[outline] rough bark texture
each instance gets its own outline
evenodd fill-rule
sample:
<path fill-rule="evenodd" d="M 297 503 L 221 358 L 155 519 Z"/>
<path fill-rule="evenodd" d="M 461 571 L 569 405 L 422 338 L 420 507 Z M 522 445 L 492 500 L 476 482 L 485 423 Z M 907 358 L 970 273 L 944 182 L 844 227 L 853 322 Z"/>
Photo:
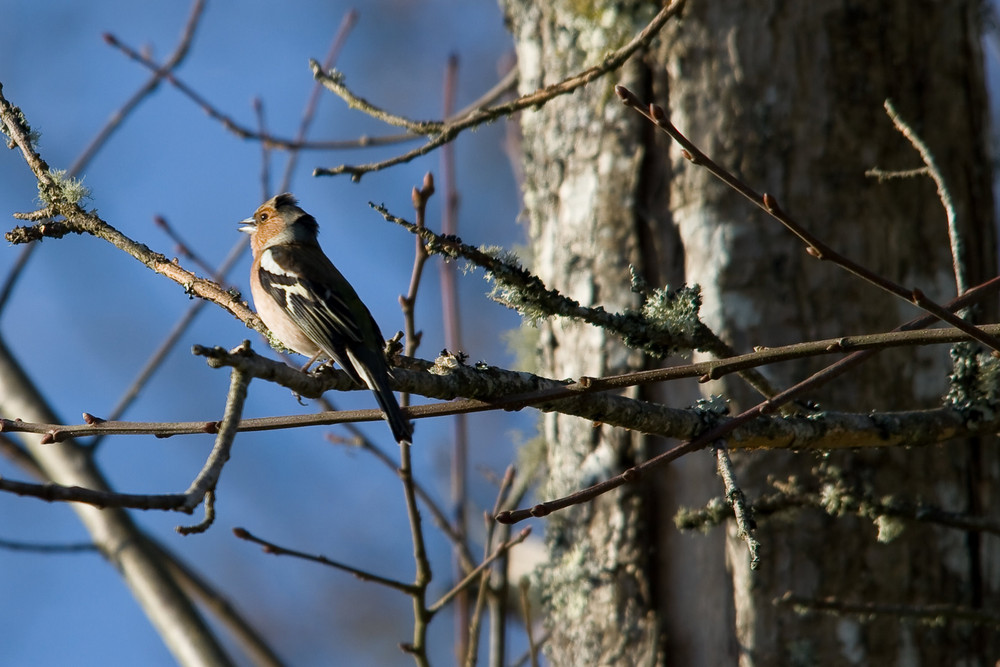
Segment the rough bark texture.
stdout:
<path fill-rule="evenodd" d="M 880 183 L 864 175 L 866 168 L 905 169 L 920 166 L 919 157 L 893 127 L 881 105 L 889 97 L 936 153 L 958 209 L 973 284 L 997 271 L 977 2 L 689 1 L 681 22 L 669 25 L 649 54 L 632 60 L 623 71 L 522 116 L 525 200 L 536 272 L 551 286 L 585 303 L 617 311 L 635 304 L 626 269 L 633 263 L 656 285 L 699 282 L 704 289 L 703 319 L 737 349 L 890 328 L 913 316 L 915 309 L 809 256 L 789 233 L 665 145 L 664 138 L 616 101 L 611 88 L 618 82 L 668 109 L 674 124 L 719 162 L 777 200 L 831 246 L 895 281 L 943 299 L 955 294 L 945 217 L 928 178 Z M 707 453 L 680 462 L 645 488 L 630 488 L 547 519 L 552 562 L 546 576 L 550 658 L 554 664 L 902 664 L 989 664 L 1000 652 L 998 635 L 948 623 L 931 629 L 890 618 L 804 617 L 773 601 L 783 593 L 860 602 L 997 607 L 999 585 L 996 539 L 910 523 L 896 540 L 879 544 L 871 521 L 803 510 L 785 521 L 762 522 L 763 567 L 750 572 L 744 544 L 734 537 L 677 535 L 669 520 L 673 508 L 722 493 Z M 987 483 L 1000 473 L 995 449 L 964 442 L 947 448 L 813 457 L 763 453 L 738 459 L 738 476 L 749 496 L 771 490 L 768 479 L 815 479 L 817 470 L 840 471 L 863 491 L 975 513 L 994 505 Z M 506 0 L 517 48 L 522 91 L 534 90 L 601 60 L 643 26 L 657 8 L 646 2 L 535 2 Z M 947 370 L 946 351 L 927 349 L 883 354 L 813 398 L 835 409 L 884 410 L 939 402 Z M 628 433 L 550 414 L 545 422 L 551 477 L 544 496 L 558 496 L 614 474 L 654 446 Z M 542 325 L 541 371 L 558 378 L 617 373 L 641 363 L 615 339 L 598 330 L 554 319 Z M 705 387 L 745 408 L 755 397 L 738 379 Z M 802 378 L 819 364 L 801 361 L 767 371 L 780 387 Z M 672 386 L 657 397 L 682 404 Z"/>
<path fill-rule="evenodd" d="M 612 312 L 637 305 L 628 288 L 628 264 L 641 265 L 640 237 L 637 232 L 636 201 L 643 155 L 641 120 L 617 102 L 612 87 L 619 80 L 606 78 L 571 96 L 556 99 L 539 112 L 522 115 L 525 203 L 529 220 L 535 268 L 546 283 L 586 305 L 602 305 Z M 651 664 L 660 648 L 648 568 L 647 523 L 639 488 L 630 488 L 551 518 L 546 529 L 553 566 L 547 569 L 544 593 L 552 610 L 548 651 L 554 664 Z M 518 49 L 521 90 L 526 92 L 560 80 L 599 61 L 607 51 L 627 42 L 658 9 L 650 3 L 623 3 L 616 9 L 570 3 L 511 2 L 507 5 Z M 614 474 L 644 455 L 642 439 L 620 429 L 598 426 L 574 418 L 549 415 L 544 422 L 550 477 L 544 495 L 559 496 Z M 621 342 L 600 330 L 555 319 L 542 325 L 541 370 L 559 377 L 619 373 L 635 367 L 637 360 Z M 632 65 L 620 74 L 623 80 L 635 85 L 638 67 Z"/>
<path fill-rule="evenodd" d="M 906 286 L 918 286 L 940 300 L 956 294 L 945 217 L 929 177 L 880 183 L 863 175 L 869 168 L 904 169 L 920 166 L 919 155 L 893 127 L 881 105 L 888 97 L 933 149 L 959 210 L 974 283 L 995 273 L 993 213 L 985 130 L 986 102 L 974 2 L 830 2 L 801 3 L 691 2 L 682 24 L 669 27 L 660 48 L 667 76 L 656 76 L 653 96 L 667 102 L 673 122 L 706 151 L 759 189 L 771 193 L 813 232 L 853 259 Z M 938 664 L 985 661 L 1000 650 L 996 639 L 950 623 L 932 630 L 885 617 L 866 624 L 853 617 L 800 618 L 773 600 L 788 591 L 800 596 L 894 604 L 947 603 L 974 606 L 996 597 L 998 581 L 981 564 L 996 550 L 959 531 L 912 525 L 890 544 L 878 543 L 871 520 L 830 517 L 818 511 L 802 511 L 792 521 L 763 523 L 760 536 L 766 550 L 761 570 L 750 573 L 745 547 L 730 534 L 729 553 L 741 664 Z M 686 253 L 687 281 L 705 286 L 705 321 L 738 349 L 890 328 L 914 315 L 914 309 L 840 270 L 809 257 L 788 232 L 700 170 L 689 167 L 674 150 L 673 211 Z M 817 466 L 845 473 L 847 481 L 874 496 L 929 502 L 955 511 L 980 510 L 988 500 L 974 482 L 982 472 L 996 479 L 996 456 L 984 460 L 975 443 L 917 451 L 843 452 L 820 459 L 792 454 L 740 457 L 738 473 L 750 494 L 768 489 L 767 479 L 814 478 Z M 935 404 L 940 400 L 948 368 L 945 350 L 929 349 L 883 354 L 816 396 L 825 406 L 866 411 Z M 819 363 L 802 362 L 768 370 L 780 387 L 802 378 Z M 736 407 L 746 407 L 753 396 L 734 380 L 705 388 L 735 398 Z"/>

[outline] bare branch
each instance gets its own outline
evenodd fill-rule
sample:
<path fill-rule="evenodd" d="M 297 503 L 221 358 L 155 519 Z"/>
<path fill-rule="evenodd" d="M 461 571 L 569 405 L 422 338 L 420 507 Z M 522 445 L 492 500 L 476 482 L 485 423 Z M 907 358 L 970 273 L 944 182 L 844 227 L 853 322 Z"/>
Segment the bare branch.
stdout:
<path fill-rule="evenodd" d="M 818 259 L 827 260 L 883 290 L 919 307 L 938 318 L 967 333 L 980 342 L 1000 353 L 1000 338 L 987 334 L 930 299 L 918 288 L 907 289 L 844 256 L 821 241 L 780 208 L 776 198 L 768 193 L 759 194 L 743 181 L 713 161 L 672 125 L 662 107 L 652 104 L 645 108 L 636 95 L 620 84 L 614 89 L 624 103 L 639 112 L 667 134 L 682 147 L 684 156 L 695 165 L 701 166 L 777 220 L 805 243 L 807 252 Z"/>
<path fill-rule="evenodd" d="M 736 483 L 731 461 L 724 440 L 716 444 L 715 451 L 717 463 L 717 470 L 724 483 L 725 497 L 727 503 L 731 508 L 736 521 L 739 536 L 747 545 L 750 557 L 750 569 L 758 569 L 760 562 L 759 550 L 761 545 L 755 536 L 755 525 L 752 508 L 750 507 L 742 490 Z"/>
<path fill-rule="evenodd" d="M 78 486 L 66 486 L 52 483 L 40 484 L 21 482 L 0 478 L 0 489 L 17 495 L 34 497 L 51 502 L 58 501 L 81 502 L 100 508 L 123 507 L 147 510 L 163 510 L 192 512 L 183 507 L 187 498 L 185 494 L 168 494 L 164 495 L 142 494 L 129 494 L 95 490 Z"/>
<path fill-rule="evenodd" d="M 359 15 L 357 10 L 351 9 L 345 13 L 338 29 L 333 38 L 329 49 L 324 61 L 324 67 L 330 69 L 336 62 L 348 36 L 356 24 Z M 305 143 L 308 132 L 314 118 L 319 101 L 322 88 L 319 82 L 315 82 L 309 94 L 295 139 L 296 142 Z M 291 149 L 287 163 L 277 193 L 289 191 L 292 178 L 300 153 L 299 149 Z M 268 199 L 272 193 L 268 192 L 263 199 Z"/>
<path fill-rule="evenodd" d="M 80 174 L 112 135 L 143 100 L 156 90 L 164 75 L 158 70 L 150 79 L 133 94 L 110 118 L 67 171 L 67 176 L 71 178 Z M 180 40 L 174 51 L 164 64 L 163 70 L 168 71 L 180 65 L 188 53 L 205 6 L 205 0 L 195 0 L 182 32 Z M 29 244 L 23 249 L 0 289 L 0 311 L 2 311 L 23 269 L 37 244 Z"/>
<path fill-rule="evenodd" d="M 555 97 L 569 93 L 619 68 L 637 51 L 647 46 L 669 19 L 679 15 L 685 0 L 674 0 L 658 13 L 642 31 L 628 43 L 605 57 L 602 62 L 562 81 L 545 87 L 507 103 L 487 108 L 478 108 L 452 121 L 416 122 L 381 110 L 355 95 L 345 87 L 340 74 L 323 72 L 315 61 L 311 62 L 314 76 L 351 105 L 394 125 L 407 127 L 413 132 L 432 135 L 431 139 L 421 146 L 404 154 L 381 162 L 355 166 L 343 165 L 331 168 L 318 168 L 313 171 L 314 176 L 350 174 L 353 181 L 358 181 L 364 174 L 408 162 L 451 141 L 465 130 L 495 121 L 525 109 L 542 105 Z"/>
<path fill-rule="evenodd" d="M 450 590 L 443 595 L 433 604 L 428 609 L 433 613 L 439 611 L 458 595 L 461 591 L 467 588 L 478 577 L 482 576 L 484 570 L 513 547 L 522 542 L 530 535 L 531 531 L 530 527 L 523 530 L 515 537 L 501 544 L 474 569 L 470 571 L 467 575 Z"/>
<path fill-rule="evenodd" d="M 287 139 L 256 131 L 235 121 L 232 117 L 215 108 L 207 99 L 198 93 L 172 72 L 164 71 L 163 67 L 136 50 L 128 46 L 112 35 L 106 33 L 105 41 L 131 59 L 154 72 L 163 72 L 163 78 L 202 109 L 209 117 L 221 123 L 223 127 L 241 139 L 258 140 L 273 148 L 287 150 L 338 150 L 394 144 L 415 139 L 413 135 L 407 134 L 378 137 L 363 137 L 358 139 L 338 141 L 299 141 Z"/>
<path fill-rule="evenodd" d="M 255 536 L 243 528 L 235 528 L 233 532 L 235 537 L 261 545 L 264 552 L 276 555 L 285 555 L 329 566 L 351 574 L 361 580 L 378 584 L 411 595 L 414 587 L 410 584 L 377 575 L 328 558 L 321 555 L 315 555 L 279 546 L 271 542 Z"/>
<path fill-rule="evenodd" d="M 942 604 L 900 604 L 865 602 L 850 602 L 833 598 L 813 598 L 795 595 L 787 591 L 783 596 L 777 599 L 774 603 L 792 606 L 799 613 L 818 611 L 832 614 L 837 616 L 850 615 L 855 616 L 864 621 L 868 621 L 877 616 L 886 616 L 919 620 L 929 625 L 939 625 L 944 622 L 978 625 L 1000 628 L 1000 613 L 984 609 Z"/>
<path fill-rule="evenodd" d="M 943 175 L 930 148 L 909 124 L 903 119 L 890 100 L 886 99 L 884 106 L 887 114 L 897 129 L 916 149 L 925 165 L 927 174 L 932 178 L 937 188 L 938 195 L 946 214 L 957 291 L 960 295 L 969 288 L 968 277 L 968 263 L 954 204 Z"/>
<path fill-rule="evenodd" d="M 265 329 L 255 314 L 235 296 L 216 282 L 200 278 L 169 260 L 163 254 L 154 252 L 123 234 L 93 213 L 84 211 L 77 202 L 68 199 L 64 188 L 34 147 L 30 131 L 20 111 L 3 96 L 0 83 L 0 119 L 4 132 L 20 150 L 38 182 L 40 195 L 49 202 L 52 214 L 63 216 L 63 221 L 44 222 L 32 227 L 16 227 L 4 236 L 11 243 L 24 243 L 46 237 L 59 238 L 69 233 L 87 233 L 109 242 L 150 268 L 183 286 L 186 293 L 215 302 L 251 327 L 263 333 Z"/>
<path fill-rule="evenodd" d="M 251 377 L 238 368 L 233 368 L 224 416 L 220 424 L 213 449 L 202 470 L 190 486 L 186 493 L 190 498 L 186 507 L 193 510 L 194 506 L 202 497 L 214 492 L 223 468 L 229 458 L 232 444 L 237 432 Z M 244 348 L 249 351 L 249 345 L 245 343 Z"/>

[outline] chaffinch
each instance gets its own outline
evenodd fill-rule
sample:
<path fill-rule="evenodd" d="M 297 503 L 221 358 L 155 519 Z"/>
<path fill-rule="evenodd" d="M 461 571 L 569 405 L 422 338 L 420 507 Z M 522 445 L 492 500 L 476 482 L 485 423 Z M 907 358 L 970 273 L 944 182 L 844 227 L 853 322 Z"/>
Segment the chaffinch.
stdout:
<path fill-rule="evenodd" d="M 323 252 L 317 240 L 318 224 L 313 217 L 301 209 L 293 195 L 285 192 L 263 203 L 250 218 L 242 221 L 240 231 L 249 233 L 253 259 L 250 280 L 251 293 L 259 316 L 277 339 L 287 347 L 310 358 L 322 357 L 334 361 L 355 380 L 371 388 L 396 441 L 411 440 L 412 430 L 388 384 L 389 369 L 383 352 L 384 340 L 374 319 L 353 288 Z"/>

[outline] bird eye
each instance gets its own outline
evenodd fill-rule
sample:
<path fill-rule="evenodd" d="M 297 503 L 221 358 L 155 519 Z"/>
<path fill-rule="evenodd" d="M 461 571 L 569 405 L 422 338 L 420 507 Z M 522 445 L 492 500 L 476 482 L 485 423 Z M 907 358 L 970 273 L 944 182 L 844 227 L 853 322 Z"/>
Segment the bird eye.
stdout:
<path fill-rule="evenodd" d="M 267 220 L 268 216 L 267 212 L 262 212 L 258 214 L 259 221 L 262 222 Z"/>

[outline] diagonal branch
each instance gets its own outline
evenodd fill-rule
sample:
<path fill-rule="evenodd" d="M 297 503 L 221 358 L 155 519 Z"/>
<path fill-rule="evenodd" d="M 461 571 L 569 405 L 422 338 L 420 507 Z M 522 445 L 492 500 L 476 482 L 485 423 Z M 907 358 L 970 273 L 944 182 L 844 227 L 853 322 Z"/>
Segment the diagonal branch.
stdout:
<path fill-rule="evenodd" d="M 350 92 L 343 84 L 341 74 L 324 72 L 315 61 L 311 62 L 314 76 L 351 106 L 362 110 L 386 122 L 408 128 L 412 132 L 430 135 L 430 139 L 423 145 L 404 154 L 380 162 L 354 166 L 342 165 L 331 168 L 315 168 L 314 176 L 350 174 L 353 181 L 358 181 L 364 174 L 408 162 L 451 141 L 461 132 L 511 115 L 522 110 L 540 106 L 557 96 L 568 94 L 607 74 L 620 68 L 635 52 L 648 46 L 659 31 L 670 19 L 678 15 L 684 6 L 684 0 L 674 0 L 659 11 L 646 27 L 627 44 L 606 56 L 602 62 L 566 79 L 520 97 L 510 102 L 492 107 L 475 109 L 453 121 L 443 122 L 417 122 L 381 110 Z"/>
<path fill-rule="evenodd" d="M 110 137 L 142 101 L 157 89 L 163 76 L 162 71 L 156 71 L 150 79 L 133 94 L 110 118 L 67 171 L 67 176 L 71 178 L 77 176 L 89 163 Z M 180 41 L 174 51 L 165 63 L 162 69 L 168 71 L 178 67 L 188 53 L 205 6 L 205 0 L 195 0 L 182 32 Z M 0 311 L 2 311 L 10 296 L 16 283 L 35 248 L 36 244 L 30 244 L 22 250 L 0 289 Z"/>
<path fill-rule="evenodd" d="M 66 186 L 53 174 L 48 165 L 35 149 L 31 132 L 22 113 L 3 96 L 0 83 L 0 128 L 20 150 L 38 183 L 40 196 L 47 204 L 46 217 L 62 216 L 62 220 L 43 222 L 31 227 L 16 227 L 4 236 L 12 244 L 24 243 L 46 237 L 59 238 L 69 233 L 87 233 L 111 243 L 151 269 L 182 285 L 187 293 L 216 303 L 251 327 L 263 333 L 265 329 L 256 315 L 235 295 L 214 281 L 200 278 L 171 261 L 163 254 L 154 252 L 148 247 L 131 239 L 93 213 L 85 211 L 67 195 Z"/>
<path fill-rule="evenodd" d="M 328 558 L 321 555 L 314 555 L 280 546 L 271 542 L 258 537 L 243 528 L 237 528 L 233 530 L 235 537 L 261 545 L 266 553 L 277 555 L 285 555 L 329 566 L 351 574 L 363 581 L 374 583 L 412 595 L 414 587 L 410 584 L 378 575 Z"/>
<path fill-rule="evenodd" d="M 818 259 L 827 260 L 871 284 L 920 308 L 966 333 L 983 344 L 1000 353 L 1000 338 L 988 334 L 931 300 L 918 288 L 906 288 L 874 272 L 836 251 L 816 237 L 780 207 L 775 197 L 767 193 L 760 194 L 743 181 L 719 165 L 706 155 L 671 123 L 662 107 L 654 104 L 644 106 L 636 95 L 624 86 L 618 85 L 614 89 L 624 104 L 634 109 L 652 122 L 682 147 L 684 157 L 696 165 L 706 168 L 709 172 L 773 217 L 805 243 L 807 252 Z"/>

